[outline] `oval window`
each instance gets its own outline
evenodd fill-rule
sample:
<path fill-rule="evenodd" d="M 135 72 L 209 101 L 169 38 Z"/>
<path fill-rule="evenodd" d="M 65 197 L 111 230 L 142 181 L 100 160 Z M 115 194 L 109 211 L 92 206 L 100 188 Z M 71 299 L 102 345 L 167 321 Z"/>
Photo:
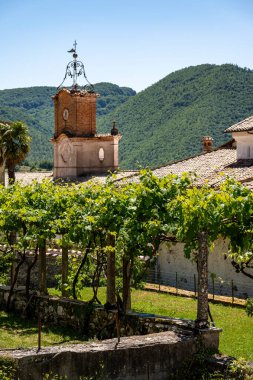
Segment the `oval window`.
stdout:
<path fill-rule="evenodd" d="M 104 159 L 104 154 L 105 156 L 104 149 L 102 147 L 99 149 L 99 153 L 98 154 L 100 162 L 102 162 Z"/>
<path fill-rule="evenodd" d="M 68 109 L 64 109 L 63 114 L 63 119 L 66 120 L 67 120 L 69 116 L 69 112 Z"/>

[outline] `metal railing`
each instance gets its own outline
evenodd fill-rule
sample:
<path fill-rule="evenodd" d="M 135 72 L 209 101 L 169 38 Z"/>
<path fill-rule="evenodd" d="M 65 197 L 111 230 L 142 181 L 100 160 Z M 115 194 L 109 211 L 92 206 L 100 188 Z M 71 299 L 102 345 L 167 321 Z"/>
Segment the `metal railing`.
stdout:
<path fill-rule="evenodd" d="M 176 295 L 179 290 L 183 290 L 190 291 L 197 295 L 197 281 L 198 281 L 196 273 L 187 273 L 176 271 L 171 271 L 171 272 L 154 269 L 150 269 L 145 279 L 147 283 L 157 284 L 158 288 L 163 285 L 175 288 Z M 212 273 L 209 273 L 209 292 L 215 299 L 215 295 L 231 297 L 233 302 L 233 298 L 240 298 L 245 299 L 249 297 L 253 297 L 253 281 L 245 278 L 245 282 L 238 280 L 233 279 L 225 280 L 218 276 Z"/>

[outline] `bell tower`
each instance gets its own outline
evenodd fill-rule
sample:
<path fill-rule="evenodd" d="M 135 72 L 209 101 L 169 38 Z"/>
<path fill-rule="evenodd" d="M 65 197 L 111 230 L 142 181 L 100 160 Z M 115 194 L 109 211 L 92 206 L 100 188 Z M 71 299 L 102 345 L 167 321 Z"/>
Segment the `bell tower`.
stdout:
<path fill-rule="evenodd" d="M 76 41 L 72 49 L 68 52 L 73 54 L 73 60 L 68 63 L 63 81 L 58 88 L 58 92 L 53 96 L 55 119 L 55 125 L 54 136 L 52 141 L 54 148 L 54 178 L 68 178 L 88 175 L 89 174 L 101 174 L 118 169 L 118 145 L 121 138 L 114 124 L 110 134 L 97 134 L 96 129 L 96 100 L 99 95 L 95 92 L 94 87 L 88 80 L 86 76 L 83 63 L 77 60 L 78 56 L 76 52 Z M 71 88 L 62 87 L 65 80 L 69 75 L 73 81 Z M 77 84 L 77 77 L 82 77 L 86 80 L 86 84 L 82 87 Z"/>

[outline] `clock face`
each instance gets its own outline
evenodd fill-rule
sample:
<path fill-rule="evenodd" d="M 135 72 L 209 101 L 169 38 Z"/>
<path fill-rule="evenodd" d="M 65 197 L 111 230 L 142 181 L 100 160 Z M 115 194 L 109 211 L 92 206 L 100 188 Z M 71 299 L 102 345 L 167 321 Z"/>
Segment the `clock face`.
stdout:
<path fill-rule="evenodd" d="M 68 121 L 69 113 L 68 109 L 64 109 L 63 114 L 63 118 L 66 122 L 67 119 Z"/>

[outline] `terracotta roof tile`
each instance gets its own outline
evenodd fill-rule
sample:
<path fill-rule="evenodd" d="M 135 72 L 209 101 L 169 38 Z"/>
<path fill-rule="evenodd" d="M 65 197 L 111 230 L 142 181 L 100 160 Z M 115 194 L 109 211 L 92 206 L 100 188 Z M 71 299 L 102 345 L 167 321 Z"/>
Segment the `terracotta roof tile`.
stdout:
<path fill-rule="evenodd" d="M 253 190 L 253 160 L 245 160 L 237 161 L 236 152 L 235 147 L 232 147 L 232 141 L 209 153 L 204 153 L 191 158 L 170 164 L 153 170 L 153 172 L 156 176 L 161 177 L 171 174 L 169 173 L 180 175 L 185 172 L 197 174 L 196 183 L 197 185 L 201 185 L 207 182 L 212 186 L 216 186 L 228 176 L 229 176 L 242 183 Z M 121 171 L 116 174 L 116 181 L 138 182 L 139 180 L 138 171 Z M 17 173 L 17 179 L 23 179 L 26 183 L 34 179 L 40 180 L 46 177 L 52 178 L 52 173 Z M 106 179 L 106 175 L 102 175 L 98 176 L 79 177 L 76 182 L 85 182 L 90 179 L 100 182 L 104 182 Z"/>
<path fill-rule="evenodd" d="M 205 153 L 177 162 L 153 170 L 153 172 L 156 176 L 161 177 L 171 174 L 180 175 L 184 173 L 189 173 L 196 174 L 195 185 L 200 186 L 206 183 L 212 186 L 216 186 L 223 181 L 229 176 L 242 183 L 253 190 L 253 160 L 247 160 L 237 161 L 236 152 L 236 148 L 232 147 L 232 143 L 229 143 L 209 153 Z M 136 174 L 127 178 L 127 181 L 138 182 L 138 177 Z"/>
<path fill-rule="evenodd" d="M 53 180 L 53 172 L 17 172 L 16 175 L 16 179 L 17 181 L 21 181 L 25 184 L 31 183 L 34 179 L 35 180 L 39 182 L 47 178 L 51 180 Z M 75 178 L 69 178 L 69 182 L 73 182 L 77 183 L 86 182 L 90 180 L 94 180 L 100 182 L 105 182 L 107 177 L 107 174 L 102 174 L 100 175 L 92 175 L 82 176 Z M 120 171 L 116 173 L 116 181 L 119 181 L 125 178 L 131 177 L 134 175 L 139 173 L 139 171 Z M 8 183 L 8 177 L 6 174 L 6 179 Z"/>
<path fill-rule="evenodd" d="M 156 176 L 161 177 L 171 173 L 179 175 L 185 172 L 194 173 L 197 175 L 196 182 L 197 185 L 201 185 L 207 182 L 212 186 L 216 186 L 229 176 L 242 183 L 246 186 L 253 189 L 253 160 L 246 160 L 237 161 L 236 152 L 235 148 L 222 147 L 209 153 L 202 154 L 189 159 L 160 168 L 153 171 Z"/>
<path fill-rule="evenodd" d="M 200 178 L 204 179 L 218 175 L 222 171 L 224 171 L 224 168 L 236 162 L 236 149 L 227 148 L 223 148 L 214 151 L 196 156 L 176 163 L 153 170 L 154 174 L 160 177 L 164 176 L 170 173 L 179 175 L 185 172 L 195 173 Z"/>
<path fill-rule="evenodd" d="M 31 183 L 34 179 L 35 180 L 39 182 L 47 178 L 52 180 L 53 174 L 52 172 L 16 172 L 16 179 L 17 181 L 21 181 L 25 184 Z M 8 177 L 6 174 L 6 180 L 8 183 Z"/>
<path fill-rule="evenodd" d="M 253 116 L 251 116 L 233 125 L 225 130 L 225 132 L 229 133 L 234 132 L 248 131 L 253 130 Z"/>

